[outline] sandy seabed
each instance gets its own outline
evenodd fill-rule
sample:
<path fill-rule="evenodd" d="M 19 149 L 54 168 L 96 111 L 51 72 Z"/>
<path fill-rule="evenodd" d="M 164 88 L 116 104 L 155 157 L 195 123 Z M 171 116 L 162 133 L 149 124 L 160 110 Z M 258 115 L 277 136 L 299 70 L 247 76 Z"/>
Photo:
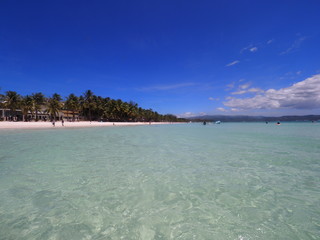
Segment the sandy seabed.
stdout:
<path fill-rule="evenodd" d="M 27 129 L 48 128 L 66 128 L 87 127 L 103 127 L 103 126 L 107 127 L 114 126 L 133 126 L 144 125 L 167 124 L 171 124 L 168 122 L 150 122 L 152 123 L 146 122 L 97 122 L 93 121 L 91 122 L 87 121 L 71 122 L 66 122 L 66 120 L 62 126 L 62 121 L 57 121 L 54 127 L 52 123 L 53 122 L 0 122 L 0 129 Z"/>

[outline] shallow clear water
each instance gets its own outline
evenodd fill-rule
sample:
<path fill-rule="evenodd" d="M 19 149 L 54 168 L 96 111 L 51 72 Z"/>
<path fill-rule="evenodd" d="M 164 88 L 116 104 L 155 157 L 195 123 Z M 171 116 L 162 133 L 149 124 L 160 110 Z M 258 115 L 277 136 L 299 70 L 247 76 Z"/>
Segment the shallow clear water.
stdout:
<path fill-rule="evenodd" d="M 209 125 L 191 124 L 155 126 L 30 130 L 0 130 L 0 239 L 144 239 L 242 239 L 320 239 L 320 123 L 284 123 L 280 125 L 259 123 L 225 123 L 218 125 Z"/>

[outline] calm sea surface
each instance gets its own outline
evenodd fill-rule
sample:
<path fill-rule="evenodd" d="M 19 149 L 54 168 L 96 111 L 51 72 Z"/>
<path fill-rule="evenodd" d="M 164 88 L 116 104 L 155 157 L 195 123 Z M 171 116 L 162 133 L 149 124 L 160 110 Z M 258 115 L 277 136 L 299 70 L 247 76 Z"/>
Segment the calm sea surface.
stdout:
<path fill-rule="evenodd" d="M 223 240 L 284 239 L 320 239 L 320 123 L 282 123 L 279 127 L 273 123 L 223 123 L 219 125 L 184 124 L 178 125 L 158 125 L 130 127 L 109 127 L 72 129 L 20 130 L 0 130 L 0 240 L 35 239 L 143 239 L 180 239 L 184 240 L 219 239 Z"/>

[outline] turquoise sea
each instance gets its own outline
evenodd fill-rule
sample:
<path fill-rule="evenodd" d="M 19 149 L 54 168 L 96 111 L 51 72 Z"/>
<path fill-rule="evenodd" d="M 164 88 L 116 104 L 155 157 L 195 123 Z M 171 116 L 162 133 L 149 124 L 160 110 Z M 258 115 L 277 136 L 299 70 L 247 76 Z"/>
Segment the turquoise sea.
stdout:
<path fill-rule="evenodd" d="M 11 130 L 0 130 L 0 240 L 39 239 L 64 239 L 68 240 L 93 239 L 181 239 L 185 240 L 218 239 L 225 240 L 282 239 L 320 239 L 320 123 L 282 123 L 279 127 L 273 123 L 223 123 L 219 125 L 183 124 L 141 126 L 131 127 L 107 127 L 67 129 Z"/>

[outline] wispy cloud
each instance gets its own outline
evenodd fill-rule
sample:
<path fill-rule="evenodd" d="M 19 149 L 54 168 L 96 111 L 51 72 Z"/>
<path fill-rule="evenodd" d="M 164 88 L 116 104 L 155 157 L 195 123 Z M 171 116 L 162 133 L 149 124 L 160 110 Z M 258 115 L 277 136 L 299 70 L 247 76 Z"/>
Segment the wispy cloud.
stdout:
<path fill-rule="evenodd" d="M 227 85 L 226 86 L 226 90 L 229 91 L 236 88 L 237 84 L 245 81 L 245 79 L 241 79 L 237 81 L 234 81 L 231 83 Z M 242 90 L 247 88 L 252 84 L 248 82 L 249 83 L 246 83 L 242 84 L 237 87 L 238 90 Z"/>
<path fill-rule="evenodd" d="M 240 61 L 238 60 L 236 60 L 226 65 L 228 67 L 238 64 Z"/>
<path fill-rule="evenodd" d="M 279 77 L 279 79 L 288 79 L 286 80 L 290 79 L 293 80 L 297 79 L 302 72 L 303 71 L 299 71 L 293 72 L 294 71 L 290 72 L 287 72 L 282 76 Z"/>
<path fill-rule="evenodd" d="M 234 92 L 230 93 L 233 95 L 241 95 L 247 93 L 247 91 L 243 90 L 239 90 Z"/>
<path fill-rule="evenodd" d="M 255 44 L 255 45 L 252 44 L 248 45 L 248 46 L 241 49 L 240 53 L 242 54 L 242 53 L 247 51 L 251 52 L 255 52 L 258 51 L 258 47 L 256 45 L 261 45 L 259 44 Z"/>
<path fill-rule="evenodd" d="M 247 90 L 248 92 L 255 93 L 259 93 L 264 92 L 262 89 L 258 88 L 251 88 Z"/>
<path fill-rule="evenodd" d="M 182 83 L 167 85 L 159 85 L 151 86 L 147 87 L 137 88 L 137 90 L 142 91 L 162 91 L 178 89 L 188 87 L 194 86 L 197 84 L 192 82 L 188 82 L 186 83 Z"/>
<path fill-rule="evenodd" d="M 260 52 L 260 49 L 263 49 L 267 46 L 265 45 L 269 45 L 275 41 L 274 39 L 269 39 L 271 40 L 260 42 L 252 43 L 241 49 L 240 52 L 242 55 L 245 52 L 255 53 L 256 52 L 259 50 Z"/>
<path fill-rule="evenodd" d="M 197 116 L 195 113 L 189 112 L 184 112 L 186 113 L 178 114 L 177 117 L 181 118 L 185 118 Z"/>
<path fill-rule="evenodd" d="M 259 49 L 257 47 L 253 47 L 248 50 L 251 52 L 255 52 Z"/>
<path fill-rule="evenodd" d="M 209 97 L 208 99 L 211 101 L 219 101 L 221 99 L 217 98 Z"/>
<path fill-rule="evenodd" d="M 241 85 L 238 87 L 241 89 L 246 89 L 250 87 L 251 83 L 246 83 Z"/>
<path fill-rule="evenodd" d="M 229 90 L 228 91 L 234 88 L 235 86 L 235 82 L 233 82 L 225 86 L 228 88 L 225 90 Z"/>
<path fill-rule="evenodd" d="M 198 116 L 203 116 L 208 114 L 204 112 L 197 113 L 191 112 L 184 112 L 186 113 L 178 114 L 177 117 L 182 118 L 186 118 Z"/>
<path fill-rule="evenodd" d="M 260 89 L 252 89 L 250 90 L 257 93 L 254 97 L 246 98 L 241 98 L 229 97 L 227 101 L 223 104 L 231 109 L 238 110 L 263 109 L 277 109 L 281 108 L 296 109 L 315 109 L 320 108 L 320 74 L 318 74 L 313 76 L 286 88 L 278 89 L 280 90 L 271 89 L 262 92 L 258 91 Z"/>
<path fill-rule="evenodd" d="M 284 55 L 289 53 L 299 48 L 301 45 L 306 39 L 307 38 L 303 36 L 301 37 L 300 37 L 294 41 L 294 43 L 286 50 L 280 53 L 280 55 Z"/>
<path fill-rule="evenodd" d="M 249 45 L 249 46 L 242 48 L 240 51 L 241 54 L 246 51 L 252 47 L 252 45 Z"/>
<path fill-rule="evenodd" d="M 267 43 L 268 45 L 274 42 L 274 39 L 271 39 L 267 41 Z"/>
<path fill-rule="evenodd" d="M 236 91 L 230 93 L 233 95 L 241 95 L 249 93 L 249 94 L 256 93 L 262 93 L 263 91 L 262 89 L 258 88 L 250 88 L 251 84 L 252 83 L 249 82 L 242 84 L 238 86 Z M 239 81 L 240 83 L 240 80 Z"/>
<path fill-rule="evenodd" d="M 229 110 L 226 110 L 226 109 L 222 107 L 219 107 L 215 109 L 218 109 L 216 110 L 223 112 L 227 112 Z"/>

